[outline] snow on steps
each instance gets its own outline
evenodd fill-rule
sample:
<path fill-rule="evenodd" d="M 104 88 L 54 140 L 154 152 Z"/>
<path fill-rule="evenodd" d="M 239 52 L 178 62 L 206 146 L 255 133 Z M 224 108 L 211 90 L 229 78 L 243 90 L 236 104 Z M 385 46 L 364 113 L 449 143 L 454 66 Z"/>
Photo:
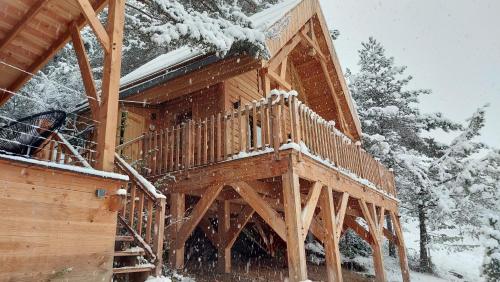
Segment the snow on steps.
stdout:
<path fill-rule="evenodd" d="M 152 264 L 138 264 L 138 265 L 113 268 L 113 273 L 116 274 L 128 273 L 145 272 L 149 272 L 153 270 L 154 270 L 155 266 Z"/>

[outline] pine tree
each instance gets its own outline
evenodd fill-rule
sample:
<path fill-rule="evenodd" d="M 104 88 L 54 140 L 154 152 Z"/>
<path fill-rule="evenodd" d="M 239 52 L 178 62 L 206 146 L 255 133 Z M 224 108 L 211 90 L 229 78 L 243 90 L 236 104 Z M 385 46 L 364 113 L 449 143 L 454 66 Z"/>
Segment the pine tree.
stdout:
<path fill-rule="evenodd" d="M 489 282 L 500 281 L 500 217 L 497 212 L 496 214 L 491 214 L 487 219 L 483 228 L 485 243 L 486 251 L 485 256 L 483 261 L 482 272 L 482 276 Z"/>
<path fill-rule="evenodd" d="M 394 57 L 387 57 L 383 46 L 373 38 L 369 38 L 368 42 L 362 43 L 362 47 L 359 51 L 359 72 L 354 75 L 348 71 L 349 88 L 356 103 L 363 130 L 363 142 L 366 149 L 385 164 L 395 170 L 398 196 L 402 201 L 407 213 L 419 217 L 420 227 L 420 271 L 433 272 L 428 251 L 428 239 L 426 222 L 428 216 L 427 209 L 431 196 L 428 191 L 429 180 L 427 174 L 430 161 L 442 147 L 430 138 L 422 137 L 422 132 L 438 128 L 446 131 L 460 129 L 459 125 L 444 118 L 440 113 L 425 115 L 420 112 L 417 106 L 419 96 L 430 94 L 428 89 L 407 89 L 412 77 L 405 75 L 406 67 L 394 66 Z"/>

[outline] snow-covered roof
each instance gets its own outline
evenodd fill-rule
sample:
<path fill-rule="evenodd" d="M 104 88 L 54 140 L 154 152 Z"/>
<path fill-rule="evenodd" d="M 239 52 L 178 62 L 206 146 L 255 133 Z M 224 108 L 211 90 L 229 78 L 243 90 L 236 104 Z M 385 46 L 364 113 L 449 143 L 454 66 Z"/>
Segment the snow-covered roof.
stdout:
<path fill-rule="evenodd" d="M 174 68 L 179 65 L 200 57 L 206 55 L 203 51 L 186 46 L 183 46 L 164 54 L 160 55 L 121 78 L 120 83 L 122 87 L 166 69 Z M 263 32 L 265 32 L 303 0 L 284 0 L 284 1 L 274 5 L 249 17 L 255 27 Z"/>

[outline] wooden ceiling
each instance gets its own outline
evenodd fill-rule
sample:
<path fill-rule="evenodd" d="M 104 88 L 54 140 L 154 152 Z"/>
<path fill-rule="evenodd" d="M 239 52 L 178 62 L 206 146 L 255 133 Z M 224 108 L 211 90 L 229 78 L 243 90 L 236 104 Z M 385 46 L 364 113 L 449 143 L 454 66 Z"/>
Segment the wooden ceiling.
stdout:
<path fill-rule="evenodd" d="M 10 97 L 12 92 L 19 90 L 31 77 L 31 73 L 36 73 L 71 39 L 69 26 L 74 22 L 80 29 L 87 23 L 81 12 L 77 0 L 0 0 L 0 105 L 4 104 Z M 106 0 L 90 0 L 95 11 L 99 11 L 106 5 Z"/>

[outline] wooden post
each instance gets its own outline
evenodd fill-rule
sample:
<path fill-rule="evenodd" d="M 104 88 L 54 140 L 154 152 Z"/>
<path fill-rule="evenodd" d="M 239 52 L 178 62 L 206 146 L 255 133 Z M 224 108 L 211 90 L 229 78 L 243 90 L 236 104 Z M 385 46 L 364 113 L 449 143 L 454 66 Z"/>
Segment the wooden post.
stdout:
<path fill-rule="evenodd" d="M 302 281 L 307 280 L 307 273 L 304 243 L 303 236 L 302 238 L 303 229 L 301 217 L 301 205 L 299 181 L 299 176 L 294 170 L 293 166 L 294 162 L 292 160 L 290 163 L 288 172 L 282 176 L 284 206 L 286 229 L 288 263 L 289 273 L 289 281 Z"/>
<path fill-rule="evenodd" d="M 99 114 L 99 122 L 97 125 L 98 132 L 97 137 L 97 151 L 98 155 L 96 168 L 105 171 L 112 171 L 114 167 L 114 160 L 116 140 L 116 128 L 118 116 L 119 82 L 120 78 L 121 60 L 121 54 L 123 34 L 124 14 L 125 0 L 110 0 L 108 10 L 108 21 L 107 30 L 110 41 L 110 47 L 109 52 L 105 52 L 104 61 L 101 104 Z"/>
<path fill-rule="evenodd" d="M 320 200 L 323 222 L 326 232 L 324 243 L 325 250 L 326 264 L 327 273 L 328 281 L 334 281 L 339 282 L 343 281 L 341 267 L 340 253 L 339 249 L 337 233 L 337 226 L 335 213 L 335 209 L 333 199 L 332 189 L 324 185 Z"/>
<path fill-rule="evenodd" d="M 185 208 L 185 195 L 178 193 L 172 193 L 170 196 L 170 207 L 171 219 L 169 228 L 170 234 L 169 263 L 173 269 L 182 269 L 184 265 L 184 245 L 180 248 L 176 249 L 174 245 L 177 235 L 179 229 L 182 224 L 184 218 Z"/>
<path fill-rule="evenodd" d="M 396 242 L 398 249 L 398 254 L 403 281 L 405 282 L 409 282 L 410 280 L 409 269 L 406 252 L 401 224 L 398 215 L 391 211 L 390 214 L 391 219 L 393 223 L 396 234 L 397 239 Z"/>
<path fill-rule="evenodd" d="M 218 270 L 222 273 L 231 273 L 231 245 L 227 246 L 226 244 L 227 238 L 228 233 L 231 226 L 230 223 L 230 201 L 223 201 L 219 203 L 218 212 L 218 235 L 219 237 L 217 249 L 218 249 Z"/>
<path fill-rule="evenodd" d="M 163 254 L 163 249 L 164 233 L 165 225 L 164 227 L 165 218 L 165 214 L 166 198 L 158 198 L 157 201 L 155 220 L 154 234 L 153 238 L 153 251 L 156 256 L 155 267 L 155 276 L 162 276 L 163 260 L 162 258 Z"/>
<path fill-rule="evenodd" d="M 373 241 L 371 243 L 375 272 L 375 282 L 384 282 L 387 280 L 383 265 L 382 240 L 381 230 L 377 219 L 376 208 L 372 205 L 372 211 L 371 213 L 366 203 L 363 199 L 358 200 L 362 213 L 369 227 L 369 232 L 372 237 Z"/>

